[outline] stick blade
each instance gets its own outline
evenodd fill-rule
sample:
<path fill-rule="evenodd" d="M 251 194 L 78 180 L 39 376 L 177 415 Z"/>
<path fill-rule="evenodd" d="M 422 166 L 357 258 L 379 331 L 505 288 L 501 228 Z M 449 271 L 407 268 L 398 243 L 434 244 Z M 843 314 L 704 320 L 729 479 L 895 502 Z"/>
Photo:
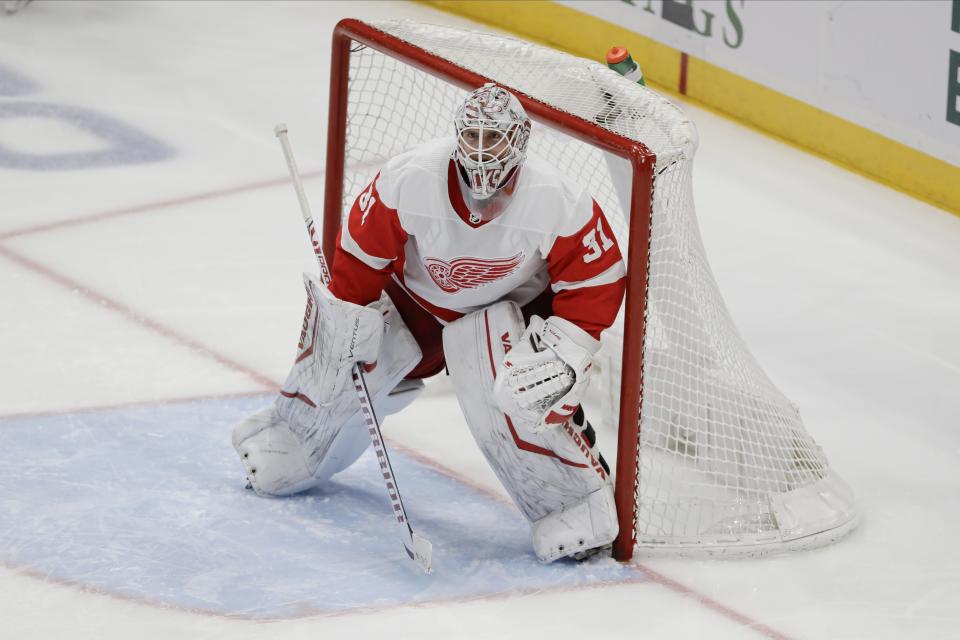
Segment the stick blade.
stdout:
<path fill-rule="evenodd" d="M 424 572 L 428 574 L 432 572 L 432 543 L 418 534 L 411 532 L 410 543 L 404 545 L 408 555 Z"/>

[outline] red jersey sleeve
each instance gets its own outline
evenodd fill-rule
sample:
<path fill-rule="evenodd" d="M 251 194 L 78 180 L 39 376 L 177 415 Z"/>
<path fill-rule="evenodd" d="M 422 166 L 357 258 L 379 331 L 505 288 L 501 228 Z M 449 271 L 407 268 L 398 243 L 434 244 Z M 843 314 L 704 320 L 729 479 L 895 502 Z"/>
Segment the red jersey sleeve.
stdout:
<path fill-rule="evenodd" d="M 624 263 L 613 233 L 598 204 L 594 200 L 592 216 L 589 221 L 573 235 L 557 237 L 547 255 L 548 269 L 552 288 L 555 293 L 553 301 L 553 313 L 570 321 L 598 339 L 601 331 L 613 324 L 623 299 L 626 284 Z"/>
<path fill-rule="evenodd" d="M 352 205 L 350 213 L 338 236 L 329 288 L 334 295 L 343 300 L 364 306 L 378 299 L 389 279 L 395 264 L 403 264 L 404 247 L 408 237 L 401 225 L 397 211 L 384 204 L 377 190 L 378 174 Z"/>

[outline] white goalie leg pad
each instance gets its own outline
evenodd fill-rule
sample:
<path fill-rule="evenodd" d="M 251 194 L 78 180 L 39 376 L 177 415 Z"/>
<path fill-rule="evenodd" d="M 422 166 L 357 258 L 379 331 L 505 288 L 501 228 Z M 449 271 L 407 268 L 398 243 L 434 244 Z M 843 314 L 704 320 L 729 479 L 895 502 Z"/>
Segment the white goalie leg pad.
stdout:
<path fill-rule="evenodd" d="M 310 488 L 315 485 L 307 461 L 307 453 L 296 439 L 285 420 L 279 416 L 274 403 L 249 416 L 233 429 L 233 445 L 241 459 L 249 486 L 259 494 L 277 496 L 290 495 Z"/>
<path fill-rule="evenodd" d="M 261 496 L 282 497 L 308 490 L 325 482 L 332 476 L 353 464 L 369 446 L 371 442 L 364 417 L 360 411 L 356 412 L 339 430 L 319 464 L 313 470 L 310 462 L 311 454 L 299 441 L 287 422 L 280 416 L 275 403 L 249 417 L 234 429 L 233 444 L 242 460 L 250 487 Z M 425 387 L 420 380 L 404 380 L 384 398 L 374 400 L 376 414 L 381 423 L 390 415 L 397 413 L 410 404 Z"/>
<path fill-rule="evenodd" d="M 324 482 L 333 475 L 347 468 L 355 462 L 371 444 L 371 440 L 365 418 L 359 410 L 342 428 L 314 474 L 317 484 Z M 423 380 L 402 380 L 385 398 L 373 400 L 375 413 L 382 426 L 387 416 L 398 413 L 411 404 L 424 388 Z"/>
<path fill-rule="evenodd" d="M 533 524 L 533 544 L 536 555 L 544 562 L 548 562 L 611 543 L 617 537 L 618 525 L 613 487 L 608 484 L 575 503 L 567 506 L 542 518 Z"/>
<path fill-rule="evenodd" d="M 533 526 L 534 550 L 541 560 L 547 562 L 612 542 L 618 530 L 610 479 L 593 448 L 583 439 L 570 420 L 538 434 L 533 423 L 512 419 L 499 409 L 492 391 L 504 357 L 517 342 L 524 329 L 522 315 L 516 303 L 502 302 L 448 324 L 443 331 L 444 350 L 448 368 L 462 411 L 473 435 L 485 457 L 519 509 Z"/>
<path fill-rule="evenodd" d="M 233 443 L 244 465 L 249 483 L 258 494 L 266 496 L 283 496 L 303 491 L 319 484 L 351 464 L 362 454 L 370 440 L 355 390 L 347 387 L 327 405 L 317 405 L 299 394 L 280 395 L 273 405 L 251 416 L 234 429 Z M 381 420 L 408 405 L 424 386 L 417 381 L 402 381 L 421 359 L 421 351 L 390 300 L 385 295 L 378 304 L 383 315 L 386 331 L 375 370 L 364 374 L 377 417 Z"/>

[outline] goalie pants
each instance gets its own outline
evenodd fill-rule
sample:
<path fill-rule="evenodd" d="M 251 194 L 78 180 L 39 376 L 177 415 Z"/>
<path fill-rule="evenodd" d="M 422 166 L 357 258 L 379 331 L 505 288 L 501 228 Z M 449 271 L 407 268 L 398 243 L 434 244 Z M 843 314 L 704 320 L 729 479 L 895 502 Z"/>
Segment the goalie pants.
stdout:
<path fill-rule="evenodd" d="M 391 279 L 385 290 L 407 327 L 414 337 L 423 354 L 421 360 L 411 372 L 407 374 L 406 379 L 423 379 L 431 377 L 443 371 L 445 367 L 442 336 L 443 326 L 436 317 L 427 311 L 406 292 L 395 280 Z M 544 291 L 521 309 L 526 324 L 533 314 L 547 319 L 552 314 L 552 303 L 554 294 L 548 286 Z"/>

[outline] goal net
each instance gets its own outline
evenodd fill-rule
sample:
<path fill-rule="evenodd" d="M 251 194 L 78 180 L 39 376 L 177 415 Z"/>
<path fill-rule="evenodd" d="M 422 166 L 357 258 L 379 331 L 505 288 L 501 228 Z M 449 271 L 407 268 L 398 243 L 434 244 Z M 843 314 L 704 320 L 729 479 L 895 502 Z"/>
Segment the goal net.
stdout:
<path fill-rule="evenodd" d="M 618 426 L 616 489 L 621 531 L 614 550 L 619 559 L 631 558 L 635 545 L 646 552 L 748 554 L 816 546 L 836 540 L 856 524 L 856 509 L 849 487 L 832 471 L 822 450 L 805 429 L 797 408 L 777 389 L 751 355 L 730 318 L 706 258 L 695 216 L 691 171 L 697 143 L 696 128 L 681 110 L 663 97 L 594 62 L 513 38 L 407 21 L 367 23 L 345 19 L 335 31 L 331 82 L 324 241 L 329 256 L 341 218 L 384 161 L 426 140 L 453 135 L 452 115 L 469 90 L 491 80 L 516 93 L 535 122 L 528 152 L 543 157 L 594 196 L 606 214 L 627 260 L 628 292 L 617 324 L 604 333 L 599 363 L 605 418 Z"/>

